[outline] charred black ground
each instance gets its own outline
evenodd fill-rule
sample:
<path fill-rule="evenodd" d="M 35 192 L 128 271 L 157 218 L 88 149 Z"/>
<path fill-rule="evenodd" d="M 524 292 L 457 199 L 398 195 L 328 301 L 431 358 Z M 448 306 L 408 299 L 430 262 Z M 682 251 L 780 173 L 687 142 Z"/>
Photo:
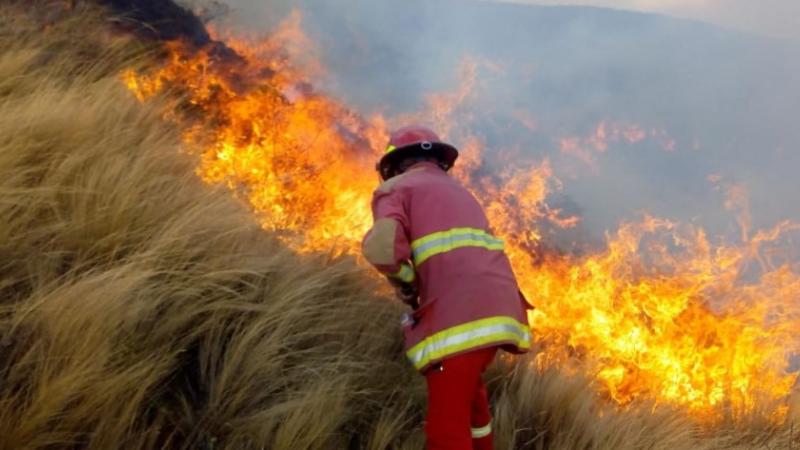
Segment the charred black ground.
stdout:
<path fill-rule="evenodd" d="M 200 47 L 210 44 L 212 40 L 203 23 L 195 14 L 170 0 L 96 0 L 100 4 L 110 7 L 114 12 L 120 15 L 119 24 L 145 38 L 161 40 L 167 40 L 184 39 L 195 46 Z"/>

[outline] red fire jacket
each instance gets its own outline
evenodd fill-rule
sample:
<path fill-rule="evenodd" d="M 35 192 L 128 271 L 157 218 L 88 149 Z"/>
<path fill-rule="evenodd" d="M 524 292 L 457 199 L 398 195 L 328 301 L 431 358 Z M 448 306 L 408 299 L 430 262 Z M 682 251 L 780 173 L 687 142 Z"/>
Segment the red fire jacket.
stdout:
<path fill-rule="evenodd" d="M 404 173 L 385 182 L 375 191 L 372 204 L 374 225 L 365 237 L 362 246 L 365 257 L 384 274 L 399 280 L 419 283 L 420 306 L 413 314 L 414 321 L 404 327 L 407 356 L 420 372 L 448 357 L 484 347 L 497 346 L 512 352 L 524 352 L 530 348 L 531 337 L 526 314 L 527 304 L 521 295 L 501 240 L 491 235 L 487 218 L 475 198 L 462 186 L 433 163 L 421 162 Z"/>

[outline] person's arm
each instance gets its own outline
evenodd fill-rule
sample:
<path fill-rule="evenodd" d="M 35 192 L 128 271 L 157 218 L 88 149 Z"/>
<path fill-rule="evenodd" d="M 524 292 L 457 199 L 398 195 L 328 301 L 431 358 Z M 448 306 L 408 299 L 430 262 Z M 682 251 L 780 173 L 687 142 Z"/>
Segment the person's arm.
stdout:
<path fill-rule="evenodd" d="M 416 276 L 411 260 L 411 251 L 408 239 L 408 231 L 409 226 L 401 193 L 383 187 L 374 194 L 372 205 L 374 223 L 362 242 L 362 250 L 366 259 L 397 286 L 414 284 Z"/>

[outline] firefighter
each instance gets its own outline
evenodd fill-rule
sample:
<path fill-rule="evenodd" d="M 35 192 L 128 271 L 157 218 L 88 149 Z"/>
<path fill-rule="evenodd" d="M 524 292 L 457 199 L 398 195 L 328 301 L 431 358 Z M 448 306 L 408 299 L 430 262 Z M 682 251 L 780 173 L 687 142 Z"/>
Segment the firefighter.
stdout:
<path fill-rule="evenodd" d="M 388 277 L 398 292 L 398 297 L 414 309 L 402 322 L 408 360 L 427 378 L 428 406 L 425 427 L 428 450 L 492 449 L 492 426 L 487 394 L 481 376 L 499 349 L 521 354 L 530 348 L 531 340 L 526 311 L 529 307 L 520 292 L 502 242 L 491 233 L 488 221 L 480 205 L 470 192 L 448 174 L 458 156 L 457 148 L 441 141 L 433 131 L 419 126 L 408 126 L 393 133 L 385 153 L 376 167 L 383 182 L 374 193 L 372 201 L 374 224 L 363 240 L 362 249 L 367 260 Z"/>

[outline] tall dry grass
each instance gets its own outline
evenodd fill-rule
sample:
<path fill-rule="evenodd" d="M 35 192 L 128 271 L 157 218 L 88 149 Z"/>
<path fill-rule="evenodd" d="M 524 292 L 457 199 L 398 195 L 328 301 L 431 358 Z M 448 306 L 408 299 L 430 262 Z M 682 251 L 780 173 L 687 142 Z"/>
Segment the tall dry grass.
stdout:
<path fill-rule="evenodd" d="M 419 381 L 405 365 L 395 323 L 400 309 L 372 294 L 376 288 L 350 261 L 296 256 L 260 230 L 248 212 L 226 192 L 202 184 L 194 174 L 195 159 L 181 152 L 176 132 L 162 121 L 159 105 L 140 105 L 116 78 L 121 68 L 143 57 L 136 44 L 104 32 L 100 15 L 67 16 L 43 30 L 39 18 L 21 11 L 3 10 L 0 20 L 0 234 L 0 335 L 0 445 L 4 448 L 86 447 L 91 448 L 343 448 L 390 441 L 398 447 L 414 438 L 420 415 Z"/>
<path fill-rule="evenodd" d="M 0 11 L 0 449 L 112 448 L 287 449 L 423 449 L 424 384 L 404 360 L 397 324 L 402 307 L 376 294 L 376 283 L 349 259 L 294 255 L 258 227 L 247 210 L 226 191 L 202 184 L 194 175 L 195 159 L 181 147 L 177 131 L 162 119 L 162 104 L 137 102 L 118 81 L 119 70 L 145 62 L 152 54 L 146 46 L 109 32 L 100 11 L 84 8 L 53 15 L 54 10 L 25 3 L 5 3 Z M 756 441 L 701 435 L 677 412 L 652 413 L 644 408 L 620 413 L 598 399 L 585 380 L 531 367 L 529 360 L 499 362 L 489 375 L 495 407 L 498 449 L 663 449 L 744 448 Z M 778 432 L 768 445 L 787 438 Z"/>

